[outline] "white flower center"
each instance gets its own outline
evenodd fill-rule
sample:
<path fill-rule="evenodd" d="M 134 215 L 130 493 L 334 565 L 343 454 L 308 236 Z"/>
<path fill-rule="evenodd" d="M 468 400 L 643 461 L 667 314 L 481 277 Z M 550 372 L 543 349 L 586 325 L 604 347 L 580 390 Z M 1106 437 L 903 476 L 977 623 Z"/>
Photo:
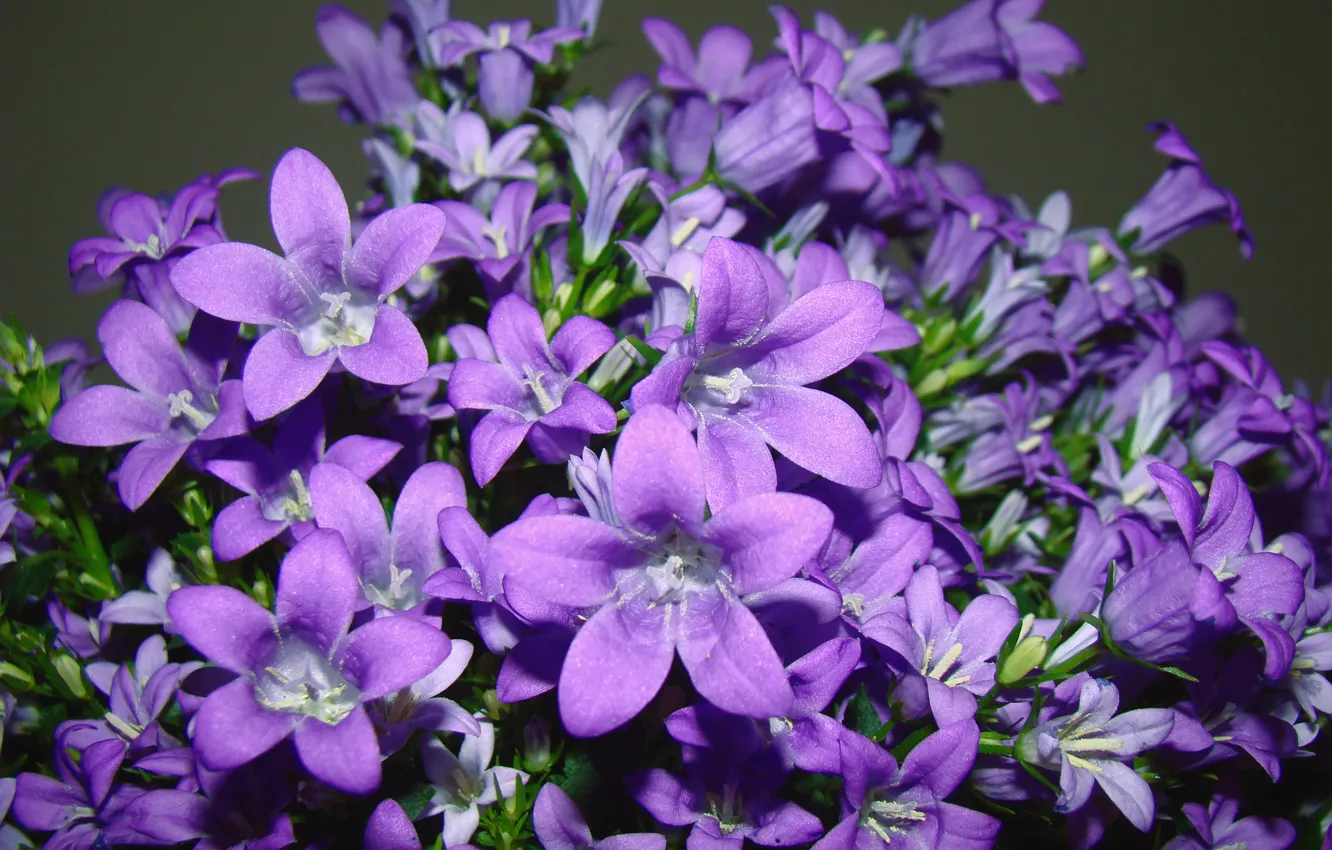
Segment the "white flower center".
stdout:
<path fill-rule="evenodd" d="M 194 403 L 194 398 L 191 390 L 185 389 L 177 393 L 172 393 L 167 396 L 168 408 L 168 415 L 173 420 L 183 417 L 187 421 L 189 429 L 196 435 L 206 429 L 214 420 L 216 416 L 216 405 L 212 411 L 202 409 Z"/>
<path fill-rule="evenodd" d="M 717 586 L 723 574 L 715 550 L 678 531 L 661 550 L 658 559 L 646 568 L 649 592 L 653 599 L 651 607 L 679 602 L 688 595 Z"/>
<path fill-rule="evenodd" d="M 415 583 L 407 584 L 413 573 L 412 569 L 401 570 L 394 564 L 390 564 L 389 569 L 390 576 L 388 585 L 384 587 L 372 584 L 366 584 L 363 589 L 367 599 L 374 603 L 393 610 L 404 610 L 412 608 L 421 601 L 420 594 Z"/>
<path fill-rule="evenodd" d="M 541 380 L 549 373 L 535 370 L 530 364 L 524 364 L 522 383 L 527 390 L 528 409 L 526 413 L 528 420 L 535 420 L 553 411 L 560 406 L 561 400 L 555 396 L 563 396 L 555 387 L 549 386 Z"/>
<path fill-rule="evenodd" d="M 312 502 L 309 491 L 299 471 L 293 469 L 289 474 L 286 486 L 276 495 L 267 499 L 261 499 L 261 513 L 264 518 L 273 521 L 294 523 L 313 520 Z"/>
<path fill-rule="evenodd" d="M 373 332 L 378 304 L 366 296 L 355 294 L 349 290 L 338 293 L 323 292 L 319 296 L 324 308 L 310 315 L 297 331 L 302 351 L 309 356 L 317 356 L 331 348 L 359 346 L 369 341 Z"/>
<path fill-rule="evenodd" d="M 731 405 L 739 404 L 744 400 L 747 390 L 754 386 L 754 381 L 747 376 L 740 367 L 735 367 L 724 375 L 698 374 L 691 382 L 712 397 L 706 400 L 715 404 L 719 402 Z"/>
<path fill-rule="evenodd" d="M 303 640 L 287 637 L 281 643 L 276 658 L 255 678 L 255 699 L 268 710 L 306 715 L 331 725 L 340 722 L 360 703 L 360 690 L 347 681 L 323 654 Z"/>
<path fill-rule="evenodd" d="M 894 801 L 877 800 L 862 809 L 860 825 L 868 829 L 885 842 L 891 844 L 893 836 L 902 836 L 908 834 L 911 824 L 918 823 L 926 820 L 926 814 L 918 810 L 916 803 L 905 803 Z"/>

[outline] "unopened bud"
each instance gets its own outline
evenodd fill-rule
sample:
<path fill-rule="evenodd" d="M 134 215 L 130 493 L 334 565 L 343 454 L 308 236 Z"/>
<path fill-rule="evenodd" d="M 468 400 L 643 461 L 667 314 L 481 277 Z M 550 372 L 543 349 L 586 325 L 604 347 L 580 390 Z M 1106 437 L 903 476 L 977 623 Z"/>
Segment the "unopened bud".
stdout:
<path fill-rule="evenodd" d="M 524 767 L 528 772 L 537 773 L 548 769 L 553 763 L 549 725 L 541 717 L 533 717 L 523 729 L 524 750 L 523 757 Z"/>
<path fill-rule="evenodd" d="M 87 696 L 87 691 L 84 683 L 82 669 L 78 663 L 70 656 L 66 654 L 60 654 L 53 659 L 53 665 L 59 677 L 74 697 L 81 699 Z"/>
<path fill-rule="evenodd" d="M 1048 643 L 1045 638 L 1039 635 L 1028 635 L 1019 641 L 1012 652 L 1000 665 L 996 678 L 1000 684 L 1009 685 L 1021 679 L 1042 663 L 1048 651 Z"/>

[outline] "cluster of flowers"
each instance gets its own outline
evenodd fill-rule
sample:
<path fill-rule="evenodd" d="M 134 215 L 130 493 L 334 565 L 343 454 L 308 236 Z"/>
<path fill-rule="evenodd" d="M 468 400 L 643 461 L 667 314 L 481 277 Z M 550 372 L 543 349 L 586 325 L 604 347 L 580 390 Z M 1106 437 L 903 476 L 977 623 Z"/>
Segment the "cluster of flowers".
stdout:
<path fill-rule="evenodd" d="M 202 177 L 167 200 L 114 191 L 100 207 L 108 233 L 70 251 L 75 288 L 124 287 L 100 323 L 101 358 L 125 385 L 84 385 L 95 360 L 77 343 L 42 350 L 12 325 L 1 328 L 4 486 L 0 494 L 3 720 L 0 847 L 90 848 L 121 845 L 577 848 L 976 848 L 1057 844 L 1267 850 L 1318 845 L 1332 815 L 1326 721 L 1332 710 L 1332 503 L 1328 498 L 1329 405 L 1283 385 L 1220 295 L 1184 299 L 1179 268 L 1160 250 L 1177 235 L 1212 222 L 1233 228 L 1247 257 L 1253 246 L 1238 205 L 1172 125 L 1153 126 L 1166 171 L 1114 229 L 1070 230 L 1070 200 L 1058 192 L 1038 208 L 988 193 L 971 168 L 941 159 L 940 90 L 1017 79 L 1038 103 L 1059 99 L 1050 79 L 1082 62 L 1075 43 L 1036 16 L 1040 0 L 974 0 L 935 22 L 911 20 L 896 40 L 774 7 L 776 49 L 755 63 L 747 36 L 721 25 L 694 44 L 664 19 L 642 24 L 661 66 L 601 99 L 563 95 L 570 70 L 594 34 L 598 1 L 560 0 L 556 28 L 450 21 L 448 0 L 398 0 L 380 32 L 337 5 L 319 12 L 317 32 L 336 64 L 297 77 L 297 98 L 331 102 L 367 128 L 374 196 L 351 209 L 329 169 L 303 149 L 286 153 L 271 175 L 271 223 L 283 255 L 225 237 L 216 201 L 240 170 Z"/>

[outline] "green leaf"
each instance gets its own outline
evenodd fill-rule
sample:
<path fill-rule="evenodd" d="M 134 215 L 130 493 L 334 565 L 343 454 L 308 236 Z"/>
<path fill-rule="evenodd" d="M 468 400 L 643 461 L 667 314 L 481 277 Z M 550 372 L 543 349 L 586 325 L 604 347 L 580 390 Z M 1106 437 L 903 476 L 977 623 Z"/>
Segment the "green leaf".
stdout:
<path fill-rule="evenodd" d="M 654 368 L 660 361 L 664 353 L 659 351 L 636 337 L 632 336 L 627 336 L 624 340 L 636 350 L 647 362 L 649 368 Z"/>

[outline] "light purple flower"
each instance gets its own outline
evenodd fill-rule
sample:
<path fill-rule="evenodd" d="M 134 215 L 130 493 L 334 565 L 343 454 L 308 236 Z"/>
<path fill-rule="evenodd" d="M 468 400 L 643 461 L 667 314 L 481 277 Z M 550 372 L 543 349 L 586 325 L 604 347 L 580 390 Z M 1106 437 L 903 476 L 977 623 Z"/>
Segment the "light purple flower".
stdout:
<path fill-rule="evenodd" d="M 704 484 L 698 451 L 677 416 L 667 408 L 651 405 L 640 408 L 623 428 L 612 463 L 615 513 L 623 524 L 616 528 L 586 517 L 563 515 L 523 519 L 499 531 L 490 541 L 489 558 L 501 565 L 507 580 L 550 602 L 594 611 L 575 636 L 562 669 L 558 690 L 561 717 L 569 733 L 587 737 L 604 733 L 635 717 L 657 694 L 678 651 L 699 693 L 719 708 L 736 714 L 765 718 L 789 713 L 793 696 L 779 657 L 743 597 L 768 589 L 791 577 L 818 552 L 831 526 L 831 513 L 814 500 L 792 494 L 770 493 L 739 500 L 704 523 Z"/>
<path fill-rule="evenodd" d="M 488 298 L 493 302 L 512 292 L 528 297 L 531 291 L 531 251 L 538 233 L 550 226 L 569 221 L 570 207 L 561 203 L 547 204 L 533 211 L 538 189 L 534 183 L 524 181 L 507 184 L 498 192 L 489 219 L 470 204 L 454 201 L 441 201 L 436 204 L 446 215 L 444 233 L 430 257 L 431 263 L 466 257 L 474 262 Z"/>
<path fill-rule="evenodd" d="M 336 3 L 330 3 L 320 7 L 316 19 L 316 28 L 320 40 L 336 67 L 318 67 L 301 71 L 293 81 L 293 94 L 303 102 L 339 102 L 341 115 L 347 121 L 359 120 L 368 124 L 404 124 L 421 99 L 415 88 L 405 59 L 408 47 L 401 30 L 392 22 L 386 22 L 378 36 L 367 23 L 350 10 Z"/>
<path fill-rule="evenodd" d="M 620 242 L 645 275 L 660 272 L 680 283 L 676 290 L 682 289 L 685 311 L 681 314 L 678 326 L 682 328 L 687 310 L 688 292 L 696 286 L 701 264 L 701 256 L 712 236 L 734 237 L 745 224 L 746 216 L 742 211 L 728 206 L 725 194 L 715 186 L 706 185 L 672 200 L 664 187 L 650 181 L 648 187 L 662 207 L 662 213 L 653 228 L 640 243 Z M 654 321 L 652 331 L 660 330 L 664 325 Z M 657 285 L 656 281 L 649 278 L 649 285 Z"/>
<path fill-rule="evenodd" d="M 100 620 L 110 623 L 162 626 L 168 634 L 174 634 L 166 608 L 166 600 L 174 590 L 185 583 L 169 553 L 162 549 L 155 549 L 150 555 L 146 566 L 145 577 L 146 591 L 140 590 L 127 591 L 114 600 L 104 603 L 98 616 Z"/>
<path fill-rule="evenodd" d="M 79 737 L 84 740 L 122 740 L 132 757 L 138 757 L 157 747 L 174 747 L 180 744 L 161 729 L 156 720 L 167 709 L 175 695 L 179 681 L 200 665 L 193 663 L 183 665 L 168 662 L 165 641 L 159 634 L 146 639 L 138 648 L 132 667 L 103 661 L 93 662 L 85 667 L 86 674 L 95 687 L 109 698 L 109 709 L 102 720 L 87 724 L 98 728 L 81 729 Z"/>
<path fill-rule="evenodd" d="M 1320 715 L 1332 715 L 1332 686 L 1326 673 L 1332 670 L 1332 632 L 1321 632 L 1303 637 L 1295 644 L 1293 659 L 1284 683 L 1293 695 L 1305 717 L 1312 721 Z"/>
<path fill-rule="evenodd" d="M 984 594 L 970 601 L 960 614 L 945 601 L 937 569 L 926 564 L 917 569 L 905 589 L 905 614 L 885 613 L 866 622 L 862 634 L 894 651 L 898 659 L 889 659 L 889 666 L 902 676 L 894 696 L 902 700 L 907 717 L 920 717 L 930 712 L 940 727 L 973 717 L 977 709 L 977 699 L 994 688 L 995 666 L 992 660 L 1019 619 L 1016 607 L 1001 596 Z"/>
<path fill-rule="evenodd" d="M 705 249 L 694 332 L 676 339 L 651 375 L 633 387 L 632 405 L 663 404 L 673 407 L 697 434 L 710 505 L 718 510 L 738 498 L 776 490 L 776 472 L 769 446 L 797 465 L 833 481 L 858 488 L 872 487 L 882 479 L 882 465 L 867 427 L 845 402 L 807 386 L 839 371 L 864 352 L 880 330 L 884 310 L 881 292 L 871 284 L 857 281 L 831 282 L 809 293 L 768 322 L 769 291 L 760 268 L 740 244 L 715 236 Z"/>
<path fill-rule="evenodd" d="M 667 20 L 648 17 L 642 23 L 643 33 L 663 62 L 657 73 L 657 81 L 665 89 L 701 95 L 711 104 L 751 102 L 774 75 L 762 65 L 751 69 L 749 65 L 752 52 L 752 41 L 742 30 L 725 25 L 710 28 L 701 36 L 696 54 L 684 32 L 675 24 Z"/>
<path fill-rule="evenodd" d="M 1144 832 L 1149 830 L 1155 817 L 1155 802 L 1147 782 L 1125 761 L 1159 744 L 1171 731 L 1175 716 L 1169 709 L 1138 709 L 1118 715 L 1119 695 L 1117 688 L 1106 680 L 1082 677 L 1076 709 L 1070 713 L 1052 717 L 1042 717 L 1038 725 L 1022 733 L 1017 742 L 1017 753 L 1026 763 L 1060 772 L 1061 794 L 1056 804 L 1056 811 L 1067 813 L 1079 810 L 1089 801 L 1094 785 L 1099 785 L 1114 804 L 1137 829 Z"/>
<path fill-rule="evenodd" d="M 1045 0 L 975 0 L 912 33 L 915 22 L 908 25 L 906 48 L 911 71 L 928 85 L 940 88 L 1017 78 L 1037 104 L 1057 101 L 1061 96 L 1046 75 L 1061 75 L 1081 65 L 1084 59 L 1077 45 L 1062 31 L 1047 22 L 1033 20 Z"/>
<path fill-rule="evenodd" d="M 578 315 L 565 322 L 548 343 L 538 310 L 515 293 L 501 298 L 492 309 L 487 328 L 494 357 L 460 359 L 449 381 L 449 402 L 457 409 L 488 410 L 470 436 L 470 454 L 473 476 L 483 486 L 491 481 L 521 444 L 526 440 L 543 463 L 559 463 L 582 450 L 589 433 L 608 433 L 616 427 L 614 409 L 602 398 L 575 379 L 615 343 L 614 332 L 598 321 Z"/>
<path fill-rule="evenodd" d="M 614 99 L 608 104 L 592 97 L 581 98 L 571 110 L 558 106 L 550 106 L 547 118 L 564 139 L 570 158 L 574 176 L 586 192 L 590 189 L 594 168 L 604 166 L 621 147 L 621 141 L 646 93 L 617 104 Z"/>
<path fill-rule="evenodd" d="M 884 850 L 894 845 L 955 850 L 989 850 L 999 831 L 998 819 L 943 801 L 965 780 L 976 759 L 980 730 L 970 718 L 944 727 L 915 745 L 899 768 L 894 758 L 879 745 L 850 730 L 844 731 L 840 744 L 843 784 L 841 798 L 843 819 L 815 844 L 813 850 Z"/>
<path fill-rule="evenodd" d="M 309 487 L 313 517 L 318 526 L 340 532 L 356 566 L 363 598 L 357 607 L 376 606 L 376 616 L 402 611 L 418 611 L 426 598 L 420 588 L 426 579 L 444 567 L 445 561 L 437 527 L 438 514 L 447 507 L 466 506 L 466 494 L 461 474 L 447 463 L 433 462 L 420 465 L 402 487 L 394 507 L 392 530 L 388 527 L 380 500 L 355 472 L 333 463 L 320 463 L 311 470 Z"/>
<path fill-rule="evenodd" d="M 111 624 L 102 622 L 96 617 L 84 617 L 75 613 L 57 598 L 53 598 L 47 605 L 48 618 L 56 630 L 55 645 L 80 658 L 91 658 L 100 654 L 102 647 L 110 637 Z"/>
<path fill-rule="evenodd" d="M 1133 251 L 1140 254 L 1153 253 L 1183 233 L 1214 222 L 1226 222 L 1239 239 L 1242 256 L 1249 260 L 1254 250 L 1253 237 L 1247 227 L 1237 199 L 1227 190 L 1213 183 L 1201 164 L 1201 159 L 1174 125 L 1167 122 L 1155 122 L 1147 128 L 1158 135 L 1155 149 L 1171 158 L 1171 164 L 1153 187 L 1121 220 L 1117 231 L 1121 237 L 1134 236 Z"/>
<path fill-rule="evenodd" d="M 1286 850 L 1296 839 L 1296 829 L 1285 819 L 1254 816 L 1236 820 L 1239 810 L 1239 799 L 1217 793 L 1206 807 L 1197 803 L 1186 803 L 1181 808 L 1196 832 L 1197 836 L 1180 836 L 1167 843 L 1162 850 L 1223 850 L 1227 848 L 1242 848 L 1246 850 Z"/>
<path fill-rule="evenodd" d="M 452 0 L 389 0 L 395 10 L 406 19 L 411 30 L 419 62 L 427 68 L 433 68 L 435 61 L 434 51 L 430 44 L 430 35 L 433 30 L 447 22 L 450 17 Z"/>
<path fill-rule="evenodd" d="M 394 145 L 381 138 L 376 137 L 363 141 L 363 149 L 384 184 L 388 205 L 392 208 L 407 206 L 411 204 L 420 185 L 421 165 L 402 155 Z"/>
<path fill-rule="evenodd" d="M 593 839 L 590 829 L 575 804 L 559 786 L 547 782 L 537 796 L 532 815 L 535 833 L 544 850 L 665 850 L 666 840 L 664 835 L 649 833 L 635 833 L 614 835 L 600 840 Z"/>
<path fill-rule="evenodd" d="M 371 703 L 368 710 L 379 732 L 381 752 L 386 756 L 400 749 L 417 729 L 438 732 L 458 732 L 470 735 L 480 735 L 480 726 L 474 717 L 454 701 L 439 695 L 461 676 L 473 654 L 473 646 L 464 640 L 453 639 L 448 657 L 439 667 L 409 687 Z"/>
<path fill-rule="evenodd" d="M 515 121 L 530 104 L 534 82 L 534 66 L 552 62 L 556 45 L 585 38 L 582 29 L 559 27 L 533 34 L 530 20 L 492 22 L 486 32 L 468 21 L 450 21 L 434 29 L 432 39 L 437 46 L 440 68 L 451 68 L 473 53 L 479 54 L 477 87 L 481 103 L 491 118 L 503 122 Z"/>
<path fill-rule="evenodd" d="M 785 179 L 820 156 L 816 133 L 813 99 L 808 90 L 793 79 L 743 109 L 718 129 L 712 141 L 717 174 L 722 180 L 755 194 Z M 706 161 L 707 148 L 703 148 L 704 159 L 691 167 L 681 169 L 685 178 L 697 177 Z M 699 128 L 711 136 L 714 132 L 714 126 Z"/>
<path fill-rule="evenodd" d="M 787 666 L 786 671 L 795 696 L 790 713 L 783 717 L 771 718 L 768 723 L 769 735 L 787 770 L 793 767 L 809 772 L 835 774 L 840 770 L 838 743 L 843 727 L 839 721 L 821 712 L 828 707 L 861 659 L 860 641 L 854 638 L 836 638 L 822 644 Z"/>
<path fill-rule="evenodd" d="M 309 479 L 316 464 L 333 463 L 347 468 L 363 481 L 372 478 L 400 452 L 402 445 L 389 440 L 351 435 L 324 449 L 325 433 L 319 398 L 312 398 L 292 409 L 278 426 L 271 451 L 256 440 L 237 440 L 205 462 L 205 469 L 246 495 L 223 508 L 214 520 L 211 543 L 218 561 L 235 560 L 290 529 L 297 540 L 312 530 L 314 517 L 309 490 Z"/>
<path fill-rule="evenodd" d="M 415 145 L 418 150 L 447 167 L 450 186 L 457 192 L 467 191 L 484 180 L 516 179 L 536 180 L 537 166 L 521 158 L 538 134 L 537 126 L 525 124 L 512 128 L 492 144 L 490 134 L 483 118 L 472 111 L 463 111 L 447 120 L 449 138 L 417 138 Z M 418 108 L 418 116 L 423 112 L 439 112 L 432 122 L 432 126 L 445 124 L 445 116 L 434 103 L 424 102 Z"/>
<path fill-rule="evenodd" d="M 421 762 L 425 775 L 435 789 L 434 795 L 419 818 L 442 815 L 444 847 L 454 847 L 469 841 L 479 825 L 481 808 L 510 797 L 516 792 L 519 782 L 526 782 L 528 774 L 510 767 L 491 766 L 495 743 L 495 729 L 492 723 L 481 721 L 479 734 L 465 736 L 456 756 L 435 735 L 425 736 L 421 744 Z"/>
<path fill-rule="evenodd" d="M 424 343 L 412 322 L 386 299 L 419 271 L 438 242 L 445 224 L 443 213 L 430 205 L 415 204 L 390 210 L 374 218 L 352 245 L 347 204 L 335 179 L 325 165 L 307 151 L 294 148 L 275 167 L 269 199 L 273 228 L 287 258 L 245 243 L 224 243 L 195 251 L 176 264 L 171 279 L 182 296 L 205 312 L 233 321 L 272 326 L 251 348 L 242 376 L 246 405 L 257 420 L 269 419 L 312 393 L 336 361 L 364 381 L 392 385 L 408 384 L 424 376 L 428 363 Z"/>
<path fill-rule="evenodd" d="M 595 264 L 610 241 L 617 227 L 619 215 L 624 205 L 649 172 L 644 168 L 625 170 L 622 155 L 616 150 L 605 163 L 597 159 L 592 160 L 587 190 L 587 206 L 581 222 L 582 251 L 581 258 L 585 267 Z"/>
<path fill-rule="evenodd" d="M 129 388 L 106 385 L 87 388 L 61 406 L 51 420 L 51 435 L 57 441 L 82 446 L 109 446 L 137 443 L 124 458 L 116 476 L 121 499 L 132 511 L 139 508 L 197 440 L 209 441 L 245 433 L 249 423 L 240 399 L 241 389 L 237 381 L 220 381 L 237 327 L 208 316 L 196 316 L 183 350 L 163 318 L 146 305 L 121 300 L 110 307 L 99 324 L 98 335 L 107 362 Z"/>
<path fill-rule="evenodd" d="M 602 4 L 602 0 L 557 0 L 557 28 L 576 28 L 585 30 L 589 39 L 595 35 L 597 25 Z"/>
<path fill-rule="evenodd" d="M 380 786 L 380 752 L 373 726 L 363 704 L 411 686 L 444 662 L 451 648 L 447 637 L 436 628 L 414 617 L 380 617 L 348 633 L 360 589 L 353 564 L 339 533 L 317 529 L 297 544 L 284 559 L 277 580 L 275 616 L 240 591 L 226 586 L 196 586 L 176 590 L 167 607 L 182 636 L 207 659 L 237 674 L 237 678 L 210 694 L 193 719 L 193 744 L 201 762 L 211 770 L 226 770 L 248 763 L 292 735 L 298 755 L 310 774 L 347 793 L 366 794 Z"/>

